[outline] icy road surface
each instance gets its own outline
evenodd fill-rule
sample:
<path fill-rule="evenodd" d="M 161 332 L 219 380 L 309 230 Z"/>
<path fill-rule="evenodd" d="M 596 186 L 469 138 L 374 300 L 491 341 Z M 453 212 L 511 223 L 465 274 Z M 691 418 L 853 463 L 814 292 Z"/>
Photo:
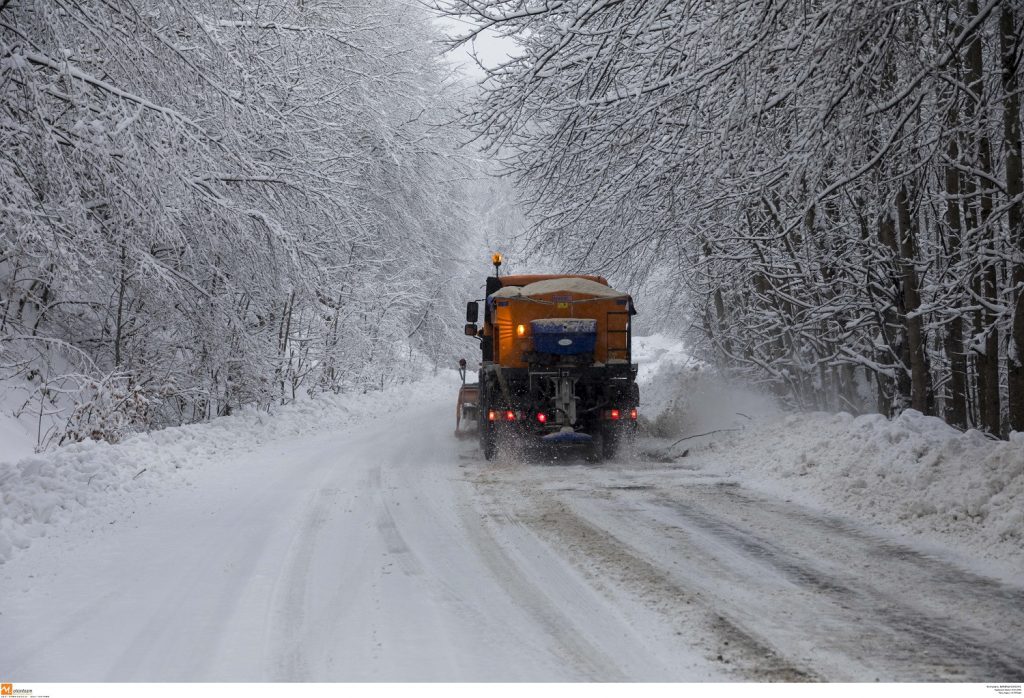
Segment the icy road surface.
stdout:
<path fill-rule="evenodd" d="M 194 473 L 191 485 L 144 496 L 101 525 L 47 536 L 0 567 L 0 674 L 17 681 L 319 681 L 637 680 L 1024 681 L 1024 588 L 978 576 L 846 522 L 679 465 L 483 462 L 473 442 L 453 440 L 448 402 L 320 437 L 266 444 L 253 453 Z"/>

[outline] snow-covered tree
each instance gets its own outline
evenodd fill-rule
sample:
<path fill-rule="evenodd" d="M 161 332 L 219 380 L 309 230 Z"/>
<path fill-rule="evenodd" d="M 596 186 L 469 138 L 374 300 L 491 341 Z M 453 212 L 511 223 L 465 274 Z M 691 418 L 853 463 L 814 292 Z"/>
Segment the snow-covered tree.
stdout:
<path fill-rule="evenodd" d="M 461 186 L 468 173 L 447 89 L 448 71 L 441 63 L 426 11 L 395 0 L 242 2 L 175 0 L 12 0 L 0 4 L 0 336 L 6 370 L 30 378 L 40 404 L 63 390 L 85 396 L 96 384 L 147 406 L 139 410 L 105 398 L 105 410 L 121 411 L 126 429 L 208 418 L 242 405 L 288 400 L 299 392 L 376 386 L 400 374 L 419 330 L 445 293 L 456 264 L 445 251 L 463 244 L 469 220 Z M 69 433 L 117 436 L 93 424 L 75 424 Z M 77 409 L 75 420 L 88 422 L 93 412 Z M 454 333 L 458 320 L 435 331 Z"/>
<path fill-rule="evenodd" d="M 1017 348 L 1024 341 L 1019 82 L 1022 13 L 1009 0 L 892 3 L 881 0 L 862 2 L 607 2 L 596 0 L 532 3 L 515 0 L 438 0 L 438 9 L 470 21 L 473 27 L 518 37 L 521 53 L 489 72 L 483 97 L 467 118 L 489 143 L 506 154 L 531 207 L 531 244 L 570 255 L 576 267 L 669 285 L 666 293 L 685 294 L 710 348 L 723 363 L 765 381 L 805 406 L 893 411 L 908 407 L 997 433 L 1024 428 L 1024 374 Z"/>

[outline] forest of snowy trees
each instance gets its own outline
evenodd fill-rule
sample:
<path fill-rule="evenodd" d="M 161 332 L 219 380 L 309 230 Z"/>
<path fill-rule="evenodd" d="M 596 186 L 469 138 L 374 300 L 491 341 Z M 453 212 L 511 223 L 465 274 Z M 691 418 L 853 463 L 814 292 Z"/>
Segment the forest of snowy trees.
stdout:
<path fill-rule="evenodd" d="M 122 432 L 206 419 L 247 404 L 268 405 L 304 391 L 363 389 L 393 379 L 412 355 L 437 359 L 460 316 L 442 291 L 456 274 L 452 251 L 463 246 L 469 225 L 464 198 L 467 168 L 448 95 L 451 69 L 443 64 L 428 12 L 399 0 L 202 0 L 0 0 L 0 356 L 4 378 L 25 384 L 22 409 L 32 414 L 65 411 L 42 443 L 93 436 L 115 440 Z"/>
<path fill-rule="evenodd" d="M 459 316 L 452 280 L 470 278 L 458 258 L 470 234 L 494 238 L 509 201 L 474 179 L 466 126 L 513 172 L 532 221 L 522 249 L 647 290 L 647 328 L 692 317 L 710 354 L 731 370 L 763 383 L 801 407 L 895 413 L 907 406 L 1001 436 L 1024 425 L 1024 203 L 1022 199 L 1020 69 L 1024 10 L 1011 0 L 912 1 L 428 0 L 436 12 L 462 21 L 464 41 L 481 32 L 516 37 L 518 51 L 506 63 L 490 67 L 481 93 L 453 90 L 426 7 L 403 0 L 0 0 L 0 379 L 22 381 L 24 411 L 66 413 L 43 443 L 207 419 L 245 405 L 270 405 L 306 392 L 364 389 L 398 378 L 415 356 L 446 363 Z"/>
<path fill-rule="evenodd" d="M 1012 0 L 832 0 L 695 2 L 691 0 L 437 0 L 437 10 L 472 21 L 462 40 L 484 30 L 519 38 L 522 52 L 489 72 L 484 98 L 468 120 L 516 174 L 533 216 L 530 245 L 569 256 L 575 268 L 604 272 L 639 283 L 656 276 L 664 297 L 686 297 L 711 352 L 726 366 L 769 384 L 802 407 L 896 412 L 908 407 L 998 435 L 1024 426 L 1024 222 L 1022 216 L 1020 69 L 1024 8 Z"/>

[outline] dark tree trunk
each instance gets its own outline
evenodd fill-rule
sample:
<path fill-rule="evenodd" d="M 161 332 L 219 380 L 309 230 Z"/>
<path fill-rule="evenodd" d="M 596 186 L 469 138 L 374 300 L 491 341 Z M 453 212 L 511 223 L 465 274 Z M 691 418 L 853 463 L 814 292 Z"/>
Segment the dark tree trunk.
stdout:
<path fill-rule="evenodd" d="M 1011 272 L 1011 282 L 1015 289 L 1015 301 L 1011 336 L 1007 358 L 1009 428 L 1024 432 L 1024 358 L 1021 354 L 1024 349 L 1024 294 L 1021 290 L 1024 279 L 1024 264 L 1019 260 L 1024 251 L 1024 222 L 1022 218 L 1022 156 L 1020 117 L 1020 98 L 1017 79 L 1019 36 L 1015 31 L 1015 18 L 1012 5 L 1004 2 L 1000 16 L 1000 39 L 1003 96 L 1003 123 L 1006 184 L 1007 195 L 1011 202 L 1007 212 L 1010 246 L 1016 253 Z"/>
<path fill-rule="evenodd" d="M 957 139 L 957 131 L 959 123 L 959 100 L 955 98 L 955 89 L 950 89 L 951 102 L 947 111 L 946 125 L 949 131 L 947 150 L 948 161 L 944 171 L 946 202 L 945 220 L 946 224 L 945 237 L 947 241 L 946 251 L 948 267 L 956 270 L 962 260 L 963 229 L 960 207 L 960 176 L 955 164 L 959 163 L 960 154 Z M 949 400 L 946 406 L 945 418 L 951 425 L 963 429 L 968 426 L 968 359 L 964 341 L 964 319 L 958 312 L 947 325 L 944 346 L 950 366 Z M 958 62 L 954 60 L 954 78 L 959 78 L 955 73 Z"/>
<path fill-rule="evenodd" d="M 909 404 L 912 388 L 912 382 L 908 371 L 909 359 L 905 325 L 900 320 L 905 311 L 903 307 L 904 299 L 901 288 L 902 282 L 899 272 L 890 263 L 886 264 L 887 278 L 891 285 L 885 291 L 884 296 L 880 299 L 883 304 L 882 317 L 882 333 L 883 341 L 887 348 L 878 358 L 882 363 L 895 365 L 895 376 L 879 381 L 879 412 L 891 416 Z M 879 241 L 890 251 L 892 261 L 899 257 L 899 246 L 896 238 L 895 223 L 890 213 L 885 211 L 879 219 L 878 235 Z"/>
<path fill-rule="evenodd" d="M 973 98 L 971 112 L 975 111 L 973 104 L 977 104 L 978 118 L 969 119 L 969 123 L 979 123 L 974 164 L 979 172 L 978 209 L 976 225 L 981 253 L 981 266 L 973 285 L 977 294 L 994 306 L 998 303 L 998 271 L 996 267 L 993 233 L 989 225 L 992 209 L 992 190 L 994 185 L 989 174 L 992 170 L 991 146 L 984 127 L 986 108 L 984 101 L 983 80 L 984 74 L 981 38 L 976 31 L 967 48 L 967 82 Z M 976 359 L 978 375 L 980 428 L 998 436 L 1001 432 L 1001 406 L 999 376 L 999 333 L 994 312 L 984 307 L 977 312 L 975 332 L 983 337 L 982 345 L 977 347 Z M 979 13 L 977 0 L 969 0 L 967 4 L 967 20 L 972 21 Z"/>
<path fill-rule="evenodd" d="M 116 368 L 121 368 L 121 354 L 124 300 L 126 281 L 126 248 L 122 243 L 120 251 L 120 267 L 119 282 L 117 296 L 117 304 L 115 334 L 114 345 L 114 364 Z"/>
<path fill-rule="evenodd" d="M 917 236 L 911 215 L 909 197 L 905 183 L 898 190 L 896 202 L 897 206 L 899 264 L 903 297 L 903 309 L 902 318 L 905 326 L 906 348 L 911 379 L 911 408 L 930 415 L 932 409 L 932 399 L 931 378 L 928 366 L 927 341 L 923 326 L 923 318 L 918 313 L 921 303 L 919 281 L 915 267 Z"/>

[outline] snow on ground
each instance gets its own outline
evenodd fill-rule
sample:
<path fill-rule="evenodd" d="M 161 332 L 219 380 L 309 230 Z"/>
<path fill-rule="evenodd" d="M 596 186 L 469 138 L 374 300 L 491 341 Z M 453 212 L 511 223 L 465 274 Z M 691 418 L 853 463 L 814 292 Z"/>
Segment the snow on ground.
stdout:
<path fill-rule="evenodd" d="M 590 464 L 580 456 L 545 463 L 504 453 L 486 462 L 472 439 L 454 439 L 455 373 L 377 393 L 323 397 L 278 409 L 274 415 L 249 412 L 203 424 L 137 436 L 117 445 L 82 443 L 0 466 L 0 526 L 7 545 L 0 571 L 0 637 L 0 664 L 21 680 L 96 681 L 501 681 L 1021 681 L 1024 661 L 1021 575 L 1000 583 L 965 555 L 965 563 L 901 540 L 899 510 L 915 495 L 937 507 L 912 519 L 941 536 L 935 516 L 956 493 L 955 463 L 991 484 L 1017 458 L 1018 445 L 958 434 L 914 414 L 897 420 L 843 415 L 787 415 L 763 395 L 725 381 L 668 337 L 636 338 L 636 357 L 644 362 L 641 410 L 649 420 L 635 459 Z M 987 525 L 1021 503 L 1008 481 L 963 521 L 979 547 L 1012 562 L 1013 550 L 988 543 Z M 960 531 L 941 540 L 964 549 L 969 537 Z M 715 433 L 671 445 L 693 431 Z"/>
<path fill-rule="evenodd" d="M 46 414 L 38 415 L 38 404 L 25 404 L 32 387 L 27 381 L 16 380 L 8 382 L 0 382 L 0 462 L 17 460 L 34 453 L 37 441 L 37 434 L 45 434 L 54 427 L 55 418 Z"/>
<path fill-rule="evenodd" d="M 0 413 L 0 454 L 0 458 L 7 460 L 14 460 L 22 458 L 33 453 L 36 439 L 26 426 L 24 422 L 6 413 Z"/>
<path fill-rule="evenodd" d="M 733 675 L 732 667 L 714 659 L 718 647 L 704 639 L 717 616 L 701 609 L 699 629 L 680 626 L 678 617 L 629 594 L 609 591 L 605 578 L 594 580 L 545 536 L 547 493 L 517 487 L 521 474 L 542 476 L 546 469 L 527 464 L 483 461 L 474 442 L 453 437 L 456 384 L 445 378 L 375 396 L 353 396 L 363 414 L 381 413 L 372 422 L 347 410 L 300 411 L 316 424 L 298 424 L 302 415 L 274 417 L 302 432 L 269 428 L 278 438 L 255 448 L 249 443 L 194 464 L 188 472 L 189 486 L 170 481 L 147 492 L 118 492 L 90 502 L 83 523 L 63 530 L 48 526 L 50 535 L 0 565 L 0 636 L 15 640 L 0 644 L 0 667 L 22 681 L 526 681 L 723 680 Z M 690 604 L 670 588 L 657 603 Z M 234 429 L 248 432 L 247 420 L 232 423 Z M 140 463 L 119 471 L 125 480 Z M 329 429 L 332 417 L 349 425 Z M 588 468 L 556 469 L 586 475 Z"/>
<path fill-rule="evenodd" d="M 713 450 L 697 454 L 696 463 L 717 463 L 721 472 L 745 482 L 784 492 L 846 516 L 950 546 L 966 557 L 980 556 L 1024 573 L 1024 434 L 1016 433 L 1007 441 L 993 440 L 975 430 L 961 433 L 937 419 L 909 409 L 891 421 L 878 414 L 861 415 L 812 413 L 763 419 L 741 434 L 728 434 Z"/>
<path fill-rule="evenodd" d="M 92 440 L 64 446 L 44 453 L 16 457 L 33 451 L 18 421 L 11 419 L 0 422 L 3 449 L 0 464 L 0 563 L 57 527 L 81 526 L 94 520 L 116 518 L 116 511 L 133 506 L 131 498 L 146 493 L 158 494 L 168 487 L 187 485 L 193 472 L 274 440 L 309 435 L 361 422 L 373 422 L 387 418 L 397 410 L 430 402 L 440 391 L 454 394 L 457 377 L 452 370 L 435 378 L 381 392 L 336 395 L 328 394 L 276 408 L 274 415 L 252 409 L 204 423 L 133 435 L 117 445 Z"/>
<path fill-rule="evenodd" d="M 891 421 L 877 414 L 786 413 L 767 396 L 727 382 L 718 372 L 687 355 L 683 343 L 661 335 L 634 340 L 634 349 L 641 364 L 642 411 L 651 421 L 648 448 L 675 458 L 689 450 L 684 462 L 787 497 L 861 521 L 952 548 L 963 556 L 1001 562 L 1013 569 L 1024 570 L 1024 434 L 1014 433 L 1008 441 L 998 441 L 974 430 L 962 433 L 937 419 L 909 409 Z M 718 430 L 715 434 L 670 445 L 680 438 Z"/>

